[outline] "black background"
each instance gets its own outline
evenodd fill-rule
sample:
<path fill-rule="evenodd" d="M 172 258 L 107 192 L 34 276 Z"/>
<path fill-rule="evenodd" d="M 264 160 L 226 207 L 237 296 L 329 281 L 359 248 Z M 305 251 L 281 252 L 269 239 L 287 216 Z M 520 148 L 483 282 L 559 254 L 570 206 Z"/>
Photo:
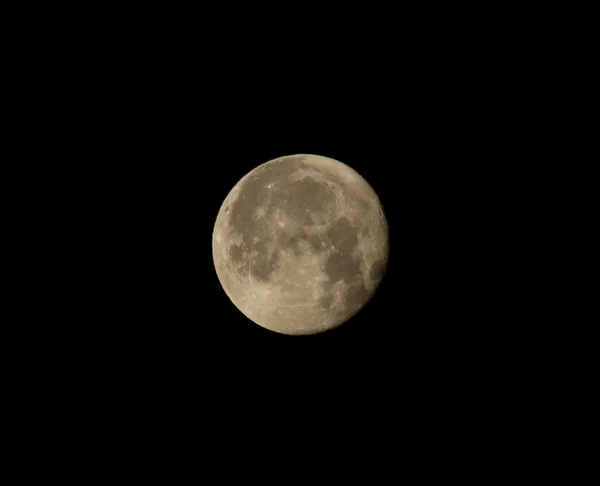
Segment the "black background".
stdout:
<path fill-rule="evenodd" d="M 337 12 L 328 20 L 313 12 L 308 23 L 272 22 L 249 22 L 238 9 L 218 18 L 201 13 L 149 11 L 83 14 L 66 29 L 50 23 L 52 43 L 40 38 L 22 62 L 34 71 L 22 77 L 28 103 L 23 102 L 22 116 L 37 129 L 23 149 L 40 149 L 42 163 L 35 167 L 26 156 L 25 170 L 38 177 L 50 203 L 35 206 L 44 224 L 34 249 L 48 268 L 36 282 L 47 298 L 28 306 L 42 311 L 44 319 L 24 328 L 28 350 L 37 342 L 41 357 L 32 374 L 48 387 L 39 392 L 39 403 L 54 403 L 61 413 L 110 432 L 111 451 L 125 434 L 134 442 L 178 444 L 193 455 L 207 430 L 216 424 L 226 458 L 234 445 L 220 427 L 230 427 L 244 452 L 257 449 L 256 440 L 268 425 L 282 434 L 270 446 L 302 436 L 303 421 L 325 419 L 324 431 L 334 427 L 338 440 L 390 429 L 401 443 L 407 429 L 415 435 L 403 448 L 420 451 L 432 438 L 447 451 L 465 434 L 464 423 L 471 424 L 474 446 L 504 428 L 526 406 L 521 398 L 536 386 L 543 365 L 531 351 L 539 348 L 534 309 L 524 312 L 518 306 L 529 298 L 532 282 L 526 261 L 514 272 L 514 254 L 524 261 L 537 250 L 526 245 L 522 231 L 537 217 L 533 211 L 517 221 L 511 213 L 520 190 L 528 188 L 526 163 L 535 157 L 535 146 L 522 147 L 534 134 L 533 115 L 552 108 L 536 99 L 542 91 L 539 80 L 527 73 L 540 57 L 536 42 L 509 45 L 519 26 L 492 25 L 497 15 L 481 14 L 475 23 L 459 11 L 453 19 L 433 7 L 420 16 L 361 11 L 354 21 Z M 384 280 L 371 302 L 343 327 L 317 336 L 289 337 L 264 330 L 244 317 L 228 299 L 217 278 L 212 259 L 212 231 L 221 202 L 241 177 L 267 160 L 299 152 L 329 156 L 353 167 L 370 183 L 381 199 L 390 227 L 390 261 Z M 308 454 L 327 456 L 318 450 L 321 434 L 309 438 Z M 348 442 L 355 452 L 368 449 L 374 441 Z"/>

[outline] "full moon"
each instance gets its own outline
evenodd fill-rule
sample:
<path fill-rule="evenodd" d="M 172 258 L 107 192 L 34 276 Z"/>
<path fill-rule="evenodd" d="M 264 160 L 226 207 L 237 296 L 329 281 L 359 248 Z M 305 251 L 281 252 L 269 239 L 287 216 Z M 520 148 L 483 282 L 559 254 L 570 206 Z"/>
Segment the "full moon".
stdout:
<path fill-rule="evenodd" d="M 389 235 L 388 226 L 379 198 L 366 180 L 350 167 L 333 159 L 316 155 L 299 154 L 281 157 L 262 164 L 244 176 L 227 195 L 217 215 L 212 242 L 213 260 L 218 278 L 225 292 L 234 305 L 253 322 L 269 330 L 288 335 L 307 335 L 320 333 L 342 325 L 358 312 L 373 296 L 385 272 L 389 250 Z"/>

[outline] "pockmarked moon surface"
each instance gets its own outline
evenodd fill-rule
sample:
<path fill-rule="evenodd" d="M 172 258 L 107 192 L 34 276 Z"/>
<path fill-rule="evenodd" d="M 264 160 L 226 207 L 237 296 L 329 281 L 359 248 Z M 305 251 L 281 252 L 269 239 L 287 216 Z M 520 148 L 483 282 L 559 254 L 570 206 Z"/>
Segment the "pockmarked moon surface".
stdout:
<path fill-rule="evenodd" d="M 366 180 L 350 167 L 333 159 L 316 155 L 301 154 L 281 157 L 262 164 L 244 176 L 230 191 L 219 210 L 214 228 L 212 244 L 214 264 L 218 278 L 225 292 L 234 305 L 253 322 L 269 330 L 288 335 L 304 335 L 315 334 L 340 326 L 357 313 L 373 296 L 385 273 L 389 251 L 389 235 L 388 226 L 379 198 Z"/>

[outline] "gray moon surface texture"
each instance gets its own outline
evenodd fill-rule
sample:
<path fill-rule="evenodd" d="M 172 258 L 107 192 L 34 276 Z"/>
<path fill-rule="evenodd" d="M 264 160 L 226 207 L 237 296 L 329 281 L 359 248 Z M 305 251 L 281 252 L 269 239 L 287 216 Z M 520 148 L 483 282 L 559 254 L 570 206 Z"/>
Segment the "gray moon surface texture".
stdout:
<path fill-rule="evenodd" d="M 358 312 L 373 296 L 385 273 L 389 251 L 389 235 L 388 226 L 380 201 L 372 187 L 355 170 L 336 160 L 318 155 L 298 154 L 278 158 L 262 164 L 244 176 L 230 191 L 219 210 L 214 227 L 212 245 L 214 266 L 221 285 L 232 303 L 253 322 L 269 330 L 288 335 L 306 335 L 315 334 L 340 326 Z"/>

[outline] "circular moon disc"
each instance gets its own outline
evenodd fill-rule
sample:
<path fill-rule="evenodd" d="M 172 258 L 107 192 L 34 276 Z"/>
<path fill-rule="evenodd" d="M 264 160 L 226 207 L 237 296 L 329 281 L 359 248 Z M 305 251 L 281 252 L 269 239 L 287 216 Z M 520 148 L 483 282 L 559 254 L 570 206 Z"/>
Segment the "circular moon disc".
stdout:
<path fill-rule="evenodd" d="M 388 258 L 388 226 L 378 197 L 365 179 L 347 165 L 327 157 L 301 154 L 277 158 L 261 165 L 247 174 L 233 187 L 220 208 L 214 228 L 212 245 L 214 265 L 221 285 L 232 302 L 243 314 L 260 326 L 279 333 L 293 335 L 315 334 L 340 326 L 359 311 L 374 294 L 384 274 Z"/>

